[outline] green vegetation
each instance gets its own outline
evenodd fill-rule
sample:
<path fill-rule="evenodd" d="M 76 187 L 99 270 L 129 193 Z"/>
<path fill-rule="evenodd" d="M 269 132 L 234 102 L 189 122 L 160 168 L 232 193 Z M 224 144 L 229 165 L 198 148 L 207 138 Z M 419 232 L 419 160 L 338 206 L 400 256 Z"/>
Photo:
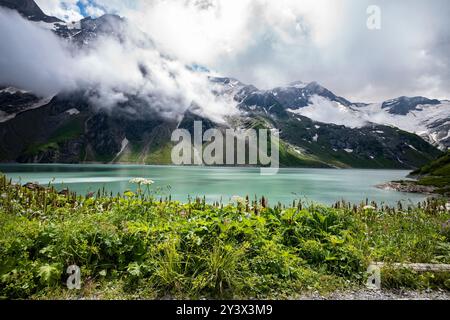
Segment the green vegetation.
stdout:
<path fill-rule="evenodd" d="M 171 159 L 171 152 L 174 145 L 170 142 L 156 142 L 152 145 L 145 146 L 142 142 L 130 141 L 130 144 L 126 151 L 124 152 L 118 157 L 113 160 L 114 163 L 144 163 L 148 165 L 152 164 L 159 165 L 167 165 L 172 164 Z"/>
<path fill-rule="evenodd" d="M 26 155 L 31 156 L 37 155 L 46 152 L 50 150 L 59 150 L 61 144 L 74 139 L 79 138 L 82 134 L 84 129 L 84 125 L 85 117 L 78 115 L 69 122 L 57 129 L 45 144 L 33 144 L 28 147 L 25 152 Z"/>
<path fill-rule="evenodd" d="M 171 158 L 171 154 L 173 146 L 173 144 L 171 143 L 165 143 L 160 145 L 158 142 L 150 151 L 146 156 L 144 162 L 147 164 L 156 164 L 158 165 L 165 164 L 163 165 L 172 164 Z"/>
<path fill-rule="evenodd" d="M 379 207 L 375 204 L 364 203 L 356 205 L 340 202 L 331 207 L 313 204 L 295 203 L 290 207 L 268 207 L 266 199 L 256 200 L 237 198 L 230 204 L 207 204 L 201 198 L 184 203 L 158 198 L 147 183 L 136 180 L 140 184 L 137 193 L 129 191 L 120 196 L 107 195 L 101 192 L 85 197 L 33 185 L 21 186 L 15 185 L 2 176 L 0 180 L 0 296 L 11 299 L 25 298 L 40 299 L 69 299 L 76 298 L 101 299 L 208 298 L 293 298 L 314 289 L 324 293 L 340 289 L 363 287 L 365 281 L 367 267 L 371 261 L 396 262 L 450 263 L 450 227 L 445 224 L 450 218 L 443 200 L 431 200 L 416 206 Z M 406 270 L 386 273 L 384 286 L 420 288 L 437 287 L 450 290 L 450 275 L 415 274 Z M 67 267 L 75 264 L 81 268 L 82 290 L 68 290 L 65 284 Z"/>
<path fill-rule="evenodd" d="M 296 148 L 287 144 L 283 141 L 280 141 L 279 150 L 279 160 L 281 165 L 285 167 L 303 167 L 310 168 L 308 167 L 317 168 L 330 168 L 330 165 L 324 162 L 312 155 L 308 155 L 303 152 L 296 151 Z"/>
<path fill-rule="evenodd" d="M 413 176 L 417 176 L 418 178 L 417 184 L 427 186 L 432 186 L 437 188 L 437 192 L 443 194 L 450 194 L 450 151 L 447 151 L 444 155 L 412 173 Z"/>
<path fill-rule="evenodd" d="M 388 168 L 407 169 L 420 167 L 443 153 L 416 135 L 394 128 L 384 126 L 363 128 L 360 132 L 342 126 L 318 124 L 305 117 L 298 117 L 287 120 L 279 121 L 273 126 L 281 129 L 281 139 L 303 150 L 310 155 L 329 166 L 341 168 Z"/>

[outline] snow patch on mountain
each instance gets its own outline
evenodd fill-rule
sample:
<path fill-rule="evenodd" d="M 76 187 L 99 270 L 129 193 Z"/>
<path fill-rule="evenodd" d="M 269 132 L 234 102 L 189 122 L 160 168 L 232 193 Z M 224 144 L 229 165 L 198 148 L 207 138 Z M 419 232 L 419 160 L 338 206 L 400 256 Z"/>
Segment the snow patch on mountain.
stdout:
<path fill-rule="evenodd" d="M 417 134 L 434 145 L 439 145 L 444 149 L 449 147 L 448 142 L 448 137 L 450 125 L 450 103 L 446 102 L 440 104 L 422 105 L 404 115 L 400 114 L 393 114 L 382 108 L 382 104 L 374 104 L 359 108 L 359 117 L 369 122 L 380 124 L 393 126 L 405 131 Z"/>
<path fill-rule="evenodd" d="M 386 104 L 380 103 L 359 106 L 345 106 L 339 102 L 333 101 L 321 96 L 315 95 L 309 99 L 309 105 L 303 108 L 293 109 L 287 109 L 291 113 L 304 116 L 318 122 L 335 124 L 353 128 L 360 128 L 371 123 L 396 127 L 402 130 L 416 134 L 435 145 L 439 145 L 443 149 L 448 148 L 450 121 L 450 102 L 444 100 L 439 104 L 418 105 L 415 109 L 410 111 L 404 115 L 392 113 L 386 108 Z M 378 133 L 383 134 L 382 130 Z"/>
<path fill-rule="evenodd" d="M 81 114 L 80 113 L 80 111 L 78 109 L 74 108 L 68 110 L 65 112 L 72 116 L 75 115 Z"/>
<path fill-rule="evenodd" d="M 293 82 L 288 86 L 293 87 L 299 89 L 303 89 L 307 87 L 308 83 L 301 81 L 295 81 L 297 82 Z"/>
<path fill-rule="evenodd" d="M 367 124 L 367 120 L 360 117 L 360 112 L 351 107 L 347 107 L 338 102 L 332 101 L 324 97 L 317 95 L 313 95 L 309 100 L 309 105 L 305 107 L 296 109 L 287 109 L 289 112 L 307 117 L 315 121 L 325 123 L 330 123 L 347 126 L 352 128 L 361 127 Z"/>
<path fill-rule="evenodd" d="M 8 87 L 0 90 L 0 94 L 3 93 L 15 94 L 18 93 L 27 93 L 28 91 L 23 90 L 12 87 Z"/>
<path fill-rule="evenodd" d="M 313 138 L 314 143 L 315 142 L 318 142 L 319 136 L 317 133 Z"/>
<path fill-rule="evenodd" d="M 3 123 L 8 121 L 12 119 L 17 115 L 15 114 L 9 114 L 5 112 L 0 110 L 0 123 Z"/>
<path fill-rule="evenodd" d="M 118 153 L 117 156 L 121 155 L 124 151 L 128 145 L 129 144 L 129 140 L 126 138 L 124 138 L 121 143 L 121 149 Z"/>
<path fill-rule="evenodd" d="M 52 31 L 57 31 L 62 25 L 63 27 L 63 23 L 51 23 L 43 21 L 33 21 L 32 23 L 37 26 L 44 29 Z"/>
<path fill-rule="evenodd" d="M 40 101 L 24 109 L 17 113 L 15 113 L 9 114 L 5 112 L 0 110 L 0 123 L 4 123 L 9 121 L 15 118 L 18 114 L 35 109 L 42 107 L 46 105 L 50 102 L 53 97 L 49 97 L 47 98 L 41 99 Z"/>

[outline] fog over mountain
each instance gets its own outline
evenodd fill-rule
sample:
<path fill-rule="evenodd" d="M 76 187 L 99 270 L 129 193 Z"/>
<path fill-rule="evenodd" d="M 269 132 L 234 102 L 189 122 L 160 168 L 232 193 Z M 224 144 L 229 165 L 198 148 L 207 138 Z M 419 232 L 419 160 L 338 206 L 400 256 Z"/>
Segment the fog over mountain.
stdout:
<path fill-rule="evenodd" d="M 48 13 L 64 19 L 85 14 L 100 16 L 105 13 L 115 13 L 129 18 L 154 39 L 163 48 L 184 62 L 202 64 L 225 75 L 230 76 L 266 89 L 287 84 L 296 80 L 315 81 L 354 101 L 379 102 L 400 96 L 424 96 L 442 99 L 449 99 L 450 75 L 450 22 L 448 18 L 450 2 L 443 0 L 424 1 L 420 0 L 363 0 L 359 1 L 347 0 L 282 0 L 278 1 L 256 0 L 210 0 L 194 1 L 176 0 L 172 1 L 154 0 L 112 0 L 79 1 L 73 0 L 37 0 Z M 366 11 L 369 5 L 378 5 L 381 10 L 381 30 L 369 30 L 366 25 L 368 15 Z"/>
<path fill-rule="evenodd" d="M 98 107 L 111 109 L 118 104 L 128 102 L 128 96 L 134 96 L 147 102 L 147 106 L 160 114 L 171 117 L 181 116 L 194 102 L 205 115 L 220 122 L 224 114 L 233 114 L 233 103 L 212 94 L 212 90 L 207 74 L 194 71 L 181 62 L 169 57 L 155 47 L 152 41 L 127 21 L 115 16 L 106 17 L 99 25 L 110 24 L 110 33 L 95 29 L 93 38 L 86 37 L 82 39 L 81 46 L 57 36 L 54 31 L 66 26 L 62 24 L 28 21 L 16 12 L 0 7 L 0 50 L 2 54 L 0 60 L 0 85 L 11 86 L 30 91 L 41 96 L 51 96 L 63 91 L 70 91 L 88 88 L 92 94 L 91 98 Z M 75 37 L 82 32 L 73 25 L 69 24 L 67 40 Z M 83 33 L 89 33 L 89 19 L 82 21 L 85 27 Z M 129 109 L 131 113 L 137 111 Z"/>

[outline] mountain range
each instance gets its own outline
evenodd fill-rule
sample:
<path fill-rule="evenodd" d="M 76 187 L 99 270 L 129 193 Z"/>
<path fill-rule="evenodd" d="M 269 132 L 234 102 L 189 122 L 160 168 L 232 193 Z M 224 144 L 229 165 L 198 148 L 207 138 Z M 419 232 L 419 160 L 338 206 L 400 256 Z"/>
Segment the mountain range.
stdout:
<path fill-rule="evenodd" d="M 229 77 L 208 76 L 214 95 L 231 99 L 236 105 L 239 113 L 225 117 L 223 122 L 216 122 L 197 112 L 194 101 L 186 110 L 180 120 L 161 116 L 153 112 L 135 118 L 120 112 L 111 113 L 98 108 L 90 97 L 92 92 L 80 89 L 43 98 L 7 83 L 0 84 L 0 162 L 38 163 L 87 163 L 91 162 L 112 163 L 171 164 L 170 155 L 173 144 L 170 139 L 174 129 L 179 128 L 191 129 L 195 120 L 202 120 L 204 126 L 218 128 L 276 128 L 280 130 L 280 161 L 282 166 L 304 167 L 375 168 L 417 168 L 437 157 L 450 147 L 450 102 L 422 97 L 402 97 L 379 103 L 354 103 L 334 93 L 316 82 L 306 83 L 298 81 L 285 86 L 267 90 L 262 90 Z M 111 37 L 119 42 L 123 41 L 125 19 L 115 15 L 107 15 L 97 18 L 86 18 L 78 22 L 68 23 L 47 15 L 31 0 L 12 1 L 0 0 L 0 5 L 18 11 L 23 17 L 40 26 L 51 30 L 60 37 L 81 48 L 87 47 L 101 35 Z M 124 91 L 129 99 L 118 108 L 144 110 L 149 103 Z M 141 68 L 143 73 L 152 71 Z"/>

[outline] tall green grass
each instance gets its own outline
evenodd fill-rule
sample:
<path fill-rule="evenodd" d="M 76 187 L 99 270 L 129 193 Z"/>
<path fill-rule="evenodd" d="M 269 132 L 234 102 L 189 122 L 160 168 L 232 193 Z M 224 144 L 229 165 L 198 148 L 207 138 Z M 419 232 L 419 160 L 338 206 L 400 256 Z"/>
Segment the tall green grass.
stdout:
<path fill-rule="evenodd" d="M 151 299 L 158 298 L 290 298 L 311 290 L 327 292 L 339 289 L 363 287 L 366 277 L 365 271 L 371 261 L 450 263 L 450 232 L 443 224 L 450 219 L 450 214 L 444 207 L 445 199 L 429 201 L 415 206 L 380 207 L 366 202 L 356 205 L 340 202 L 331 207 L 295 202 L 290 208 L 279 205 L 268 208 L 266 200 L 252 201 L 241 199 L 234 203 L 207 204 L 202 198 L 185 203 L 157 198 L 150 192 L 142 191 L 137 194 L 128 191 L 122 196 L 106 195 L 103 191 L 86 197 L 67 192 L 59 193 L 50 187 L 22 186 L 13 184 L 4 177 L 0 177 L 0 296 L 11 299 L 24 298 L 44 299 L 49 298 Z M 406 285 L 413 287 L 436 286 L 449 289 L 448 274 L 438 281 L 430 281 L 432 275 L 414 275 L 403 280 L 392 272 L 385 285 L 394 287 Z M 82 291 L 69 291 L 65 285 L 67 267 L 75 264 L 81 268 Z"/>

